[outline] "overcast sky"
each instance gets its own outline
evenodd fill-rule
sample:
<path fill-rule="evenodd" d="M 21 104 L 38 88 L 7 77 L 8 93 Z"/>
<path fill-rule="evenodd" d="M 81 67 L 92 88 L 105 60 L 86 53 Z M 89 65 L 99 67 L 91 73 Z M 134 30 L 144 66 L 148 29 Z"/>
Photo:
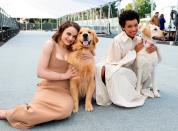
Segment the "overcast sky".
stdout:
<path fill-rule="evenodd" d="M 2 7 L 7 13 L 13 17 L 18 17 L 37 18 L 58 18 L 67 14 L 69 14 L 75 12 L 80 12 L 80 11 L 89 9 L 94 7 L 98 7 L 103 4 L 108 2 L 109 1 L 114 1 L 112 0 L 67 0 L 0 0 L 0 7 Z M 156 11 L 158 11 L 165 14 L 167 13 L 170 14 L 171 8 L 167 8 L 169 6 L 173 6 L 171 5 L 177 6 L 177 10 L 178 10 L 178 6 L 177 2 L 178 0 L 154 0 L 156 3 L 157 7 Z M 122 0 L 121 4 L 121 8 L 122 8 L 129 3 L 131 3 L 135 0 Z M 161 10 L 164 9 L 164 11 Z M 154 12 L 155 11 L 151 12 L 154 13 Z"/>

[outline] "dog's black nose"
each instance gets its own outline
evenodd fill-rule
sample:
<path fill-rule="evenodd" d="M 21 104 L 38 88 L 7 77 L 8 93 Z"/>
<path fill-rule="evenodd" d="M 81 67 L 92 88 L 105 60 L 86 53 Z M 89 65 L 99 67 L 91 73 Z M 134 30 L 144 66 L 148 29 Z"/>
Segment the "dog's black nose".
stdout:
<path fill-rule="evenodd" d="M 167 34 L 167 32 L 164 31 L 163 34 L 165 37 Z"/>
<path fill-rule="evenodd" d="M 85 32 L 83 35 L 84 38 L 87 38 L 88 36 L 87 32 L 86 34 Z"/>

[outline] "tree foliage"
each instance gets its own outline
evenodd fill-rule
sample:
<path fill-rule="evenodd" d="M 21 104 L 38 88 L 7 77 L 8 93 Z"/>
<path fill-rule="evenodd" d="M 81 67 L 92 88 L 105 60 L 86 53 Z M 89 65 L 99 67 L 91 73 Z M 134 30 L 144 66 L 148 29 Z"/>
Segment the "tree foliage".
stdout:
<path fill-rule="evenodd" d="M 146 16 L 144 15 L 146 14 L 150 14 L 151 12 L 151 1 L 149 0 L 135 0 L 135 9 L 139 14 L 141 18 Z M 129 3 L 125 8 L 124 10 L 132 9 L 133 8 L 133 4 L 131 3 Z M 156 7 L 156 5 L 154 2 L 153 4 L 153 9 L 157 8 Z"/>
<path fill-rule="evenodd" d="M 133 4 L 132 3 L 128 3 L 125 8 L 124 10 L 132 10 L 133 8 Z"/>

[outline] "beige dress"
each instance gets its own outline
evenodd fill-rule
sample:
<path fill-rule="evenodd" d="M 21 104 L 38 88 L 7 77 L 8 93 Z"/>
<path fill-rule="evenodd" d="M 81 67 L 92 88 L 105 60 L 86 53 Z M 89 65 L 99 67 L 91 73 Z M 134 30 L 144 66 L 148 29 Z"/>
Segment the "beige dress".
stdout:
<path fill-rule="evenodd" d="M 37 90 L 32 100 L 29 104 L 19 105 L 10 111 L 9 110 L 6 114 L 8 122 L 14 127 L 19 128 L 30 128 L 38 124 L 54 120 L 60 120 L 70 116 L 72 112 L 73 108 L 73 101 L 69 91 L 69 80 L 42 80 L 38 85 Z M 58 60 L 56 57 L 56 45 L 55 45 L 52 52 L 49 65 L 49 69 L 54 71 L 57 72 L 63 73 L 67 70 L 68 66 L 67 62 L 62 60 Z"/>

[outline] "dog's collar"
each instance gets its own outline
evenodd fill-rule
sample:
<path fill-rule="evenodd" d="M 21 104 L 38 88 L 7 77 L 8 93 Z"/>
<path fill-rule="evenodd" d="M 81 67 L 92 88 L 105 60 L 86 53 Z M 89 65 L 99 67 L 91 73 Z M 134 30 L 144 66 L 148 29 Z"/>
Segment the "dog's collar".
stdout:
<path fill-rule="evenodd" d="M 150 44 L 148 45 L 153 44 L 155 43 L 149 40 L 141 39 L 143 40 L 143 44 L 146 45 L 149 43 Z"/>

